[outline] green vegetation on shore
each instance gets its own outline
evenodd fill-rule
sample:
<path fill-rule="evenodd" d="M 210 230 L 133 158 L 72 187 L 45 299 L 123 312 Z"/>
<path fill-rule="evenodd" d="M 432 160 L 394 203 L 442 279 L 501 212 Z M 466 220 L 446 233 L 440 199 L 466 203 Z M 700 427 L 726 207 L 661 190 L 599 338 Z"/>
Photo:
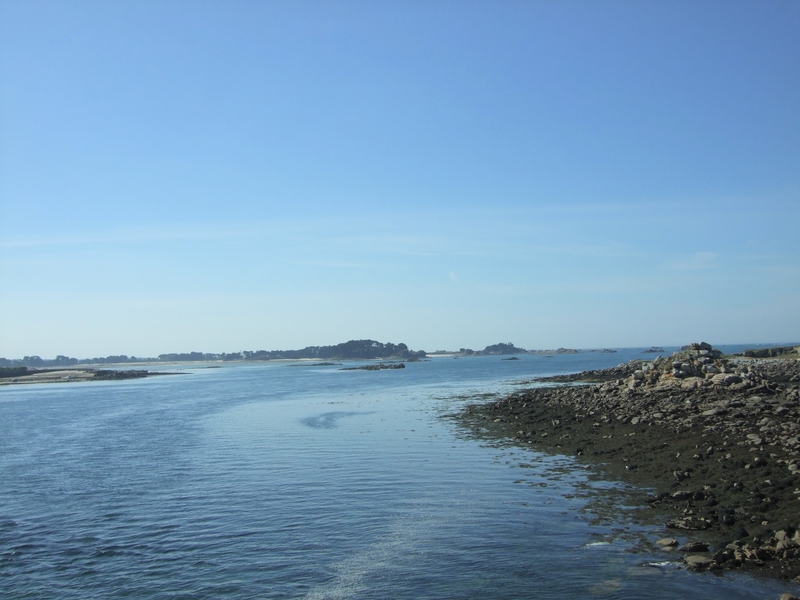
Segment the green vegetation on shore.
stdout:
<path fill-rule="evenodd" d="M 0 367 L 0 379 L 9 378 L 20 377 L 25 376 L 29 374 L 28 367 L 24 366 L 20 367 Z"/>

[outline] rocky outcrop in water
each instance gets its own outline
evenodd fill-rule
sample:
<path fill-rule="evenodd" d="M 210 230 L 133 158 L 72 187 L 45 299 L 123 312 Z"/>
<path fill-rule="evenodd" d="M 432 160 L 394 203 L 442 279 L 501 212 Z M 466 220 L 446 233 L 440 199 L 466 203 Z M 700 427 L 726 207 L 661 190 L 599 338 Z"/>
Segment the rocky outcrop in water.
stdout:
<path fill-rule="evenodd" d="M 374 371 L 392 369 L 404 369 L 406 364 L 400 363 L 380 363 L 378 364 L 365 365 L 356 367 L 348 367 L 340 369 L 341 370 L 349 371 L 354 370 L 361 370 Z"/>

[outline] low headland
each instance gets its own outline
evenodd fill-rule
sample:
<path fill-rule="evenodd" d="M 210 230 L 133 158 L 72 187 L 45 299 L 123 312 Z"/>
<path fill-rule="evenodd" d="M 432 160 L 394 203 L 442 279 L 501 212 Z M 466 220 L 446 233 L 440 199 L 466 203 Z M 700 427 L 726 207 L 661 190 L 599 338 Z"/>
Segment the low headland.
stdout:
<path fill-rule="evenodd" d="M 499 438 L 537 450 L 575 456 L 596 468 L 604 477 L 630 483 L 637 515 L 643 522 L 663 524 L 663 539 L 653 541 L 653 548 L 680 553 L 686 568 L 697 570 L 744 569 L 779 578 L 800 580 L 800 357 L 795 347 L 747 352 L 737 356 L 726 356 L 706 343 L 694 343 L 669 357 L 636 360 L 608 369 L 527 381 L 523 384 L 538 385 L 489 402 L 472 403 L 454 417 L 475 436 Z"/>

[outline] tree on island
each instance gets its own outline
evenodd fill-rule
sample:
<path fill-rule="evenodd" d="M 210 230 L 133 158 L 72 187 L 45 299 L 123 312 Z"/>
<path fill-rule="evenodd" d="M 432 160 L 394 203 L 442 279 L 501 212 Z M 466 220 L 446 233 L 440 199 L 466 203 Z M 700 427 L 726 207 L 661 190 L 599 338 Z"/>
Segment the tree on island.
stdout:
<path fill-rule="evenodd" d="M 391 359 L 408 360 L 415 357 L 420 358 L 426 356 L 424 351 L 411 351 L 406 344 L 383 343 L 372 340 L 351 340 L 332 346 L 310 346 L 297 350 L 272 350 L 244 351 L 240 353 L 220 354 L 213 354 L 196 352 L 164 354 L 158 356 L 158 360 L 165 362 L 198 361 L 213 361 L 220 360 L 225 361 L 240 360 L 257 361 L 261 360 L 292 359 L 342 360 L 351 359 Z"/>
<path fill-rule="evenodd" d="M 510 343 L 500 343 L 487 346 L 482 352 L 482 354 L 489 355 L 500 355 L 519 354 L 523 354 L 527 352 L 525 349 L 516 347 L 513 343 L 509 342 Z"/>

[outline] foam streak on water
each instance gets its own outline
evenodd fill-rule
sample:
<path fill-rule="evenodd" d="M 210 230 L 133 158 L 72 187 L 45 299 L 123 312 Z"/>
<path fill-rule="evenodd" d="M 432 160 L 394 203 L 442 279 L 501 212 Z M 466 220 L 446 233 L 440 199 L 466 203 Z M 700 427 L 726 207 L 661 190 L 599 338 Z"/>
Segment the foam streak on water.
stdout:
<path fill-rule="evenodd" d="M 281 364 L 244 365 L 219 369 L 193 369 L 180 376 L 113 382 L 7 387 L 0 389 L 0 597 L 5 598 L 533 598 L 554 597 L 743 598 L 776 595 L 793 588 L 740 576 L 693 575 L 677 569 L 666 555 L 631 554 L 633 526 L 621 512 L 617 523 L 598 525 L 584 510 L 585 471 L 568 458 L 494 447 L 464 437 L 440 414 L 456 410 L 470 393 L 511 390 L 513 381 L 543 373 L 609 366 L 631 357 L 620 353 L 500 361 L 495 357 L 413 363 L 403 370 L 342 372 L 333 367 L 284 368 Z"/>

